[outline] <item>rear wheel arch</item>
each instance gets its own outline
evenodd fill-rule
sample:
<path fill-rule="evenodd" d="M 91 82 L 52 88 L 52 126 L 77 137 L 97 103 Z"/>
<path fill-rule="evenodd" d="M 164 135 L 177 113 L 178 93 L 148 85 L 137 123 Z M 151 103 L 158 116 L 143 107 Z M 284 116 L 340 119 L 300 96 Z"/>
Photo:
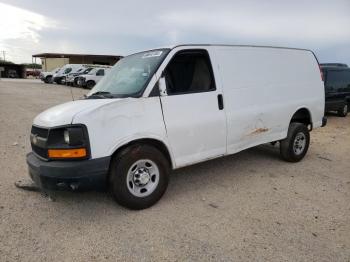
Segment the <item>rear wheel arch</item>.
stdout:
<path fill-rule="evenodd" d="M 311 112 L 305 107 L 301 107 L 303 108 L 299 108 L 292 116 L 290 121 L 290 125 L 292 123 L 301 123 L 305 125 L 306 125 L 311 131 L 313 126 L 312 121 L 312 117 Z"/>

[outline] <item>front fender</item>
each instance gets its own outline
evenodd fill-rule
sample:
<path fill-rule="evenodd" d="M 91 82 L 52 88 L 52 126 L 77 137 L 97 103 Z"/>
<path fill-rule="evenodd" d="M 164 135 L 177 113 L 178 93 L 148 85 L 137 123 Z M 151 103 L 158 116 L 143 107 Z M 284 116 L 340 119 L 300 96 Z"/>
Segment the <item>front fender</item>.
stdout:
<path fill-rule="evenodd" d="M 110 156 L 120 147 L 132 141 L 145 138 L 158 140 L 168 147 L 169 152 L 172 152 L 168 145 L 166 131 L 159 97 L 148 97 L 144 98 L 129 98 L 119 99 L 98 108 L 81 112 L 74 117 L 73 123 L 80 123 L 86 125 L 88 129 L 91 149 L 91 154 L 92 158 L 97 158 Z"/>

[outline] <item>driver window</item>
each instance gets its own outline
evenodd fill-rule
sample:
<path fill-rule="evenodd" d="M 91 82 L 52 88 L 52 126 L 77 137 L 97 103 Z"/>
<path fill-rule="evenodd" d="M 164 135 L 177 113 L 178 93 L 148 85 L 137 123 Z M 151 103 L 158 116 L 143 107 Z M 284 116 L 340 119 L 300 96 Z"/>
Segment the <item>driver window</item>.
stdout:
<path fill-rule="evenodd" d="M 165 71 L 164 70 L 168 96 L 169 95 L 184 94 L 189 93 L 206 92 L 215 90 L 215 84 L 214 80 L 211 66 L 209 56 L 206 50 L 186 50 L 178 53 L 174 56 L 168 65 Z"/>

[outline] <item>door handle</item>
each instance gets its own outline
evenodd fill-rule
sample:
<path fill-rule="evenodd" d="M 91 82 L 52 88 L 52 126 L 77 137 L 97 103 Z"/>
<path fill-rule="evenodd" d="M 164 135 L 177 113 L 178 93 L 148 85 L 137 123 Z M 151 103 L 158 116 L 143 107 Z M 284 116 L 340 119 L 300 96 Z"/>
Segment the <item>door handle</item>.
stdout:
<path fill-rule="evenodd" d="M 218 100 L 218 104 L 219 110 L 223 110 L 224 109 L 223 98 L 222 94 L 218 94 L 217 98 Z"/>

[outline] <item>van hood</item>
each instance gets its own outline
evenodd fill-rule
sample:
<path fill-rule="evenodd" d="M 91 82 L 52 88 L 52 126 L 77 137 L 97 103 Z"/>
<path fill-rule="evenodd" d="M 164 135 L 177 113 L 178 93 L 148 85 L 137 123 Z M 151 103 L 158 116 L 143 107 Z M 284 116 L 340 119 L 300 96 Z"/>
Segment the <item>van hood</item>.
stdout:
<path fill-rule="evenodd" d="M 34 118 L 33 124 L 38 126 L 45 127 L 53 127 L 70 124 L 72 123 L 75 116 L 79 113 L 89 110 L 94 110 L 105 105 L 106 105 L 117 101 L 121 99 L 86 99 L 82 100 L 78 100 L 69 102 L 52 107 L 41 113 Z"/>

